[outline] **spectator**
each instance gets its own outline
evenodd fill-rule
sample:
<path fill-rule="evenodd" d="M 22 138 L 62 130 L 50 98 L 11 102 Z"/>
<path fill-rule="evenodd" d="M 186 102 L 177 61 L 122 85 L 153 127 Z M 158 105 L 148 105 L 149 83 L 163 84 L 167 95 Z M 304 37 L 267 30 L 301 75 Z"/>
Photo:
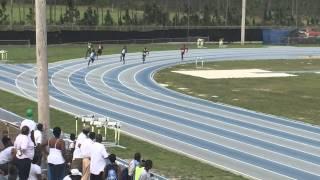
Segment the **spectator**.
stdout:
<path fill-rule="evenodd" d="M 152 161 L 150 160 L 146 160 L 145 165 L 145 167 L 142 172 L 139 178 L 139 180 L 151 180 L 151 177 L 150 170 L 152 167 Z"/>
<path fill-rule="evenodd" d="M 99 133 L 96 137 L 96 141 L 92 146 L 91 156 L 90 171 L 91 175 L 90 176 L 90 180 L 101 180 L 103 179 L 103 175 L 104 169 L 106 165 L 106 160 L 105 160 L 108 156 L 108 154 L 105 147 L 101 142 L 102 142 L 102 135 L 100 134 Z"/>
<path fill-rule="evenodd" d="M 62 180 L 81 180 L 82 176 L 82 173 L 77 169 L 71 169 L 70 174 L 63 178 L 65 179 Z"/>
<path fill-rule="evenodd" d="M 136 154 L 135 152 L 134 159 L 129 163 L 128 172 L 129 180 L 134 180 L 135 169 L 140 163 L 141 159 L 141 155 L 138 151 Z"/>
<path fill-rule="evenodd" d="M 14 143 L 14 147 L 16 150 L 17 151 L 16 156 L 17 160 L 16 158 L 15 164 L 18 170 L 19 179 L 22 180 L 27 180 L 29 175 L 31 164 L 31 162 L 34 156 L 34 144 L 31 139 L 28 135 L 29 134 L 29 130 L 28 126 L 23 126 L 21 130 L 21 133 L 17 136 L 15 141 Z"/>
<path fill-rule="evenodd" d="M 69 145 L 69 149 L 71 152 L 72 154 L 74 152 L 75 148 L 76 141 L 76 137 L 75 134 L 71 133 L 70 136 L 71 143 Z"/>
<path fill-rule="evenodd" d="M 135 179 L 135 180 L 139 180 L 141 174 L 144 168 L 145 164 L 145 160 L 141 160 L 140 164 L 137 166 L 136 165 L 135 172 L 135 177 L 134 175 Z"/>
<path fill-rule="evenodd" d="M 68 147 L 66 151 L 66 156 L 67 160 L 66 158 L 67 165 L 68 167 L 66 168 L 70 169 L 71 167 L 72 160 L 73 158 L 73 154 L 75 147 L 75 142 L 76 144 L 75 138 L 76 140 L 75 134 L 71 133 L 70 135 L 70 139 Z"/>
<path fill-rule="evenodd" d="M 20 125 L 20 130 L 21 130 L 23 126 L 28 126 L 29 130 L 29 135 L 32 131 L 36 130 L 36 128 L 37 124 L 32 120 L 33 114 L 33 112 L 31 108 L 28 108 L 26 112 L 26 114 L 27 118 L 22 121 Z"/>
<path fill-rule="evenodd" d="M 108 180 L 119 180 L 121 176 L 121 170 L 119 165 L 115 162 L 116 160 L 116 155 L 114 154 L 110 154 L 108 157 L 108 158 L 110 162 L 111 163 L 107 165 L 105 169 L 106 177 L 105 179 Z"/>
<path fill-rule="evenodd" d="M 60 127 L 56 127 L 54 128 L 53 129 L 53 133 L 54 137 L 50 138 L 48 141 L 49 150 L 49 154 L 47 158 L 48 164 L 48 180 L 62 180 L 65 175 L 65 157 L 64 159 L 65 153 L 65 144 L 64 140 L 60 139 L 61 131 Z"/>
<path fill-rule="evenodd" d="M 2 139 L 2 144 L 4 145 L 4 149 L 0 152 L 0 170 L 5 174 L 3 175 L 8 175 L 9 171 L 10 162 L 13 160 L 14 152 L 14 148 L 10 138 L 6 136 L 5 135 Z"/>
<path fill-rule="evenodd" d="M 37 164 L 39 161 L 39 156 L 34 156 L 34 159 L 32 161 L 30 171 L 28 180 L 41 180 L 42 176 L 41 178 L 41 167 Z"/>
<path fill-rule="evenodd" d="M 71 168 L 73 169 L 77 169 L 81 171 L 82 171 L 82 154 L 80 149 L 81 145 L 86 138 L 87 140 L 87 136 L 90 131 L 90 126 L 86 126 L 78 136 L 77 141 L 76 139 L 75 149 L 73 154 L 73 158 Z"/>
<path fill-rule="evenodd" d="M 35 151 L 35 156 L 39 156 L 37 158 L 33 158 L 38 160 L 38 162 L 36 162 L 39 166 L 41 165 L 42 155 L 41 147 L 42 141 L 42 139 L 43 125 L 40 123 L 37 124 L 37 128 L 34 132 L 34 141 L 36 146 Z"/>
<path fill-rule="evenodd" d="M 83 173 L 82 179 L 86 179 L 85 180 L 89 179 L 90 175 L 90 157 L 92 145 L 94 144 L 95 134 L 94 132 L 90 132 L 89 134 L 89 138 L 85 139 L 82 144 L 80 148 L 83 157 L 82 164 L 82 175 Z"/>

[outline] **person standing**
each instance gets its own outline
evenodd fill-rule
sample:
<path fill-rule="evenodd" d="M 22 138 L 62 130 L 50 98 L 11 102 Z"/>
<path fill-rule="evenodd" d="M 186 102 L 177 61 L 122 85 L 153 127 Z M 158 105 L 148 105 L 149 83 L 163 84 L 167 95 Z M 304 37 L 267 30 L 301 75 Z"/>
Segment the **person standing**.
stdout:
<path fill-rule="evenodd" d="M 60 180 L 64 178 L 65 176 L 65 167 L 66 169 L 65 162 L 65 144 L 64 140 L 60 139 L 61 132 L 61 128 L 59 127 L 54 127 L 53 129 L 53 133 L 54 137 L 53 137 L 48 140 L 49 154 L 47 158 L 48 164 L 48 180 Z"/>
<path fill-rule="evenodd" d="M 33 118 L 33 110 L 30 108 L 29 107 L 26 111 L 26 114 L 27 118 L 22 121 L 20 125 L 20 130 L 21 130 L 23 126 L 27 126 L 29 129 L 29 136 L 31 136 L 31 132 L 35 130 L 36 130 L 36 128 L 37 124 L 32 120 Z"/>
<path fill-rule="evenodd" d="M 124 65 L 125 63 L 125 56 L 127 52 L 127 48 L 128 47 L 124 46 L 121 52 L 120 61 L 121 63 L 122 61 Z"/>
<path fill-rule="evenodd" d="M 110 154 L 108 157 L 108 158 L 110 162 L 111 163 L 107 165 L 105 169 L 105 175 L 106 173 L 105 180 L 119 180 L 121 176 L 121 170 L 120 166 L 116 163 L 116 155 L 114 154 Z"/>
<path fill-rule="evenodd" d="M 90 176 L 90 161 L 91 149 L 94 143 L 95 137 L 95 132 L 90 132 L 89 134 L 89 138 L 85 139 L 82 144 L 80 148 L 82 155 L 83 158 L 82 163 L 82 175 L 83 173 L 82 179 L 85 180 L 89 180 Z"/>
<path fill-rule="evenodd" d="M 129 180 L 134 180 L 135 174 L 135 169 L 138 165 L 139 167 L 139 165 L 141 161 L 141 155 L 138 151 L 136 154 L 135 152 L 134 159 L 129 163 L 128 172 Z"/>
<path fill-rule="evenodd" d="M 12 165 L 11 163 L 14 157 L 14 152 L 15 152 L 14 148 L 13 143 L 12 143 L 10 138 L 6 136 L 5 135 L 2 139 L 2 144 L 4 145 L 4 149 L 0 152 L 0 170 L 3 171 L 4 175 L 8 175 L 8 173 L 10 177 L 9 171 L 9 167 L 10 169 Z"/>
<path fill-rule="evenodd" d="M 90 155 L 91 160 L 90 167 L 90 171 L 91 175 L 90 176 L 90 180 L 103 180 L 104 169 L 106 165 L 106 158 L 108 158 L 108 154 L 105 147 L 102 143 L 102 135 L 100 134 L 99 133 L 96 137 L 96 141 L 92 146 L 91 157 Z"/>
<path fill-rule="evenodd" d="M 31 162 L 34 156 L 34 144 L 29 135 L 29 130 L 28 126 L 23 126 L 21 129 L 21 133 L 17 136 L 15 141 L 14 143 L 14 147 L 16 151 L 16 157 L 15 164 L 18 170 L 18 175 L 20 180 L 26 180 L 28 179 L 31 165 Z"/>
<path fill-rule="evenodd" d="M 148 54 L 149 56 L 149 52 L 147 48 L 145 47 L 143 50 L 142 55 L 142 59 L 143 65 L 145 63 L 146 57 Z"/>
<path fill-rule="evenodd" d="M 73 158 L 71 166 L 72 169 L 77 169 L 81 171 L 82 171 L 82 158 L 83 160 L 82 154 L 80 149 L 81 145 L 87 137 L 87 136 L 90 131 L 90 126 L 86 126 L 78 136 L 77 141 L 76 139 L 75 149 L 73 153 Z"/>
<path fill-rule="evenodd" d="M 152 161 L 150 160 L 146 160 L 144 169 L 143 170 L 139 178 L 139 180 L 151 180 L 151 176 L 150 169 L 151 169 L 153 165 L 152 166 Z"/>
<path fill-rule="evenodd" d="M 41 149 L 42 139 L 43 125 L 40 123 L 37 124 L 37 128 L 34 132 L 34 139 L 36 147 L 35 148 L 35 156 L 39 156 L 36 158 L 38 161 L 39 162 L 35 162 L 40 166 L 41 165 L 42 157 L 42 153 Z"/>

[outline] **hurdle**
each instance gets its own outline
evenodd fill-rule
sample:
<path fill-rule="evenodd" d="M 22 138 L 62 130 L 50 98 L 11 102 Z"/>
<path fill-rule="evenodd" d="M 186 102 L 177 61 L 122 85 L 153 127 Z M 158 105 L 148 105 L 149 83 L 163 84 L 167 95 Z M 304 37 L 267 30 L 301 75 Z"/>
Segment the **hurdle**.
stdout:
<path fill-rule="evenodd" d="M 83 124 L 83 128 L 84 126 L 85 128 L 86 124 L 90 125 L 92 133 L 93 131 L 94 133 L 96 128 L 99 135 L 101 132 L 101 128 L 104 128 L 104 141 L 103 143 L 107 146 L 112 147 L 116 147 L 125 148 L 125 147 L 120 145 L 120 143 L 121 125 L 119 121 L 113 121 L 108 117 L 98 117 L 93 114 L 94 115 L 87 115 L 79 116 L 75 116 L 76 122 L 76 134 L 78 134 L 78 122 L 80 119 Z M 112 141 L 108 141 L 107 134 L 108 129 L 110 129 L 114 130 L 114 140 Z"/>
<path fill-rule="evenodd" d="M 202 57 L 196 57 L 195 64 L 197 69 L 198 67 L 198 61 L 202 62 L 201 63 L 201 67 L 202 69 L 204 65 L 204 61 Z"/>

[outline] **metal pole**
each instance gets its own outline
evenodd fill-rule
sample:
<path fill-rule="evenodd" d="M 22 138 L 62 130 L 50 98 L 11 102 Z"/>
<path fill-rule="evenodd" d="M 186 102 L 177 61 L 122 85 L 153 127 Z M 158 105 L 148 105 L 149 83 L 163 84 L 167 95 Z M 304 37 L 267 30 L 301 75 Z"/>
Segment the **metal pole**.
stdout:
<path fill-rule="evenodd" d="M 242 15 L 241 30 L 241 45 L 244 45 L 245 41 L 245 28 L 246 12 L 246 0 L 242 0 Z"/>
<path fill-rule="evenodd" d="M 38 103 L 38 118 L 39 122 L 43 124 L 44 128 L 43 139 L 44 142 L 47 139 L 50 125 L 49 123 L 50 119 L 49 114 L 49 105 L 48 82 L 48 74 L 47 51 L 47 38 L 46 15 L 46 0 L 36 0 L 35 4 L 36 26 L 36 46 L 37 68 L 37 81 L 38 89 L 37 87 Z"/>
<path fill-rule="evenodd" d="M 296 29 L 298 26 L 298 0 L 296 0 L 295 6 L 296 12 Z"/>
<path fill-rule="evenodd" d="M 190 26 L 190 0 L 188 0 L 188 17 L 187 21 L 188 19 L 187 26 L 187 40 L 189 43 L 189 35 L 190 31 L 189 33 L 190 29 L 189 30 Z"/>

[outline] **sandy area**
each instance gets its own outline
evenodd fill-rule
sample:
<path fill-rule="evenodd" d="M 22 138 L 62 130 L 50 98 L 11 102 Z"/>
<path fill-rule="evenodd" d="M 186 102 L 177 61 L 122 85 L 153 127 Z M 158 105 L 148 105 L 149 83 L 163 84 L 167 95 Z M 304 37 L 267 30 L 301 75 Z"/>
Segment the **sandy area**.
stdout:
<path fill-rule="evenodd" d="M 285 77 L 296 76 L 296 75 L 285 73 L 280 73 L 269 71 L 258 69 L 234 69 L 232 70 L 204 70 L 184 71 L 172 71 L 172 72 L 199 77 L 205 78 L 208 79 L 214 79 L 233 78 L 257 78 L 276 77 Z"/>

